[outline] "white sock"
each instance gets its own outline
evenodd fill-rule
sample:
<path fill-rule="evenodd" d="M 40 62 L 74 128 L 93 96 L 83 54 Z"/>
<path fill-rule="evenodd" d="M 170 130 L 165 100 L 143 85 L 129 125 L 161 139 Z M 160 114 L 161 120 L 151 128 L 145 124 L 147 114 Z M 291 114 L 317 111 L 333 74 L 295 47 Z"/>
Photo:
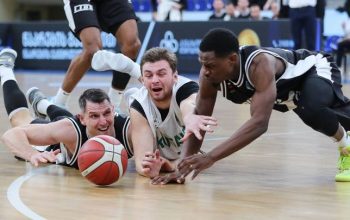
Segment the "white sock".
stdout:
<path fill-rule="evenodd" d="M 3 85 L 6 81 L 11 80 L 12 80 L 16 81 L 15 74 L 14 76 L 13 69 L 3 66 L 0 66 L 0 73 L 1 85 Z"/>
<path fill-rule="evenodd" d="M 140 65 L 135 62 L 128 57 L 120 53 L 114 53 L 109 51 L 103 50 L 98 50 L 94 55 L 92 60 L 91 65 L 94 70 L 100 71 L 113 70 L 118 71 L 129 74 L 132 77 L 138 79 L 141 77 L 141 72 Z"/>
<path fill-rule="evenodd" d="M 46 99 L 43 99 L 41 100 L 37 103 L 37 110 L 42 114 L 48 115 L 47 114 L 47 110 L 50 105 L 51 105 L 53 104 Z"/>
<path fill-rule="evenodd" d="M 350 146 L 350 138 L 348 134 L 346 132 L 343 127 L 342 127 L 344 134 L 340 141 L 338 143 L 339 147 L 346 147 Z"/>
<path fill-rule="evenodd" d="M 66 92 L 61 88 L 60 88 L 57 93 L 54 100 L 54 104 L 58 105 L 59 106 L 65 106 L 67 102 L 69 97 L 70 97 L 70 93 Z"/>
<path fill-rule="evenodd" d="M 110 88 L 108 94 L 108 95 L 110 99 L 112 104 L 118 109 L 120 106 L 122 99 L 123 95 L 123 91 L 117 90 L 113 88 Z"/>

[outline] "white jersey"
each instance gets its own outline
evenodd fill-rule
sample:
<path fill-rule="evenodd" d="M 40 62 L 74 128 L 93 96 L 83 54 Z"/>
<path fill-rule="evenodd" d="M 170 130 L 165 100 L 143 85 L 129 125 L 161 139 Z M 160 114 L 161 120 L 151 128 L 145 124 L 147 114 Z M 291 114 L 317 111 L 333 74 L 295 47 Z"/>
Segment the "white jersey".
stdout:
<path fill-rule="evenodd" d="M 171 101 L 169 111 L 165 119 L 163 121 L 159 111 L 148 94 L 147 88 L 143 87 L 137 92 L 132 95 L 132 98 L 136 99 L 141 105 L 145 113 L 147 119 L 152 131 L 156 145 L 155 149 L 156 148 L 160 150 L 161 156 L 165 158 L 170 160 L 174 160 L 179 158 L 182 146 L 181 138 L 184 136 L 185 128 L 180 109 L 180 107 L 177 103 L 176 99 L 176 95 L 179 88 L 188 82 L 190 82 L 190 80 L 179 75 L 177 83 L 173 86 Z"/>

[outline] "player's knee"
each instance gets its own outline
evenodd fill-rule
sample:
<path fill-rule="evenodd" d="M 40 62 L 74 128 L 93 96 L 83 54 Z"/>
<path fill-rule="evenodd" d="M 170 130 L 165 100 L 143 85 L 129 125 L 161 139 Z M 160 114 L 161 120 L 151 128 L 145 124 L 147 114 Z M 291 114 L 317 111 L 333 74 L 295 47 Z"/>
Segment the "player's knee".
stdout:
<path fill-rule="evenodd" d="M 315 130 L 320 132 L 328 136 L 332 136 L 335 132 L 337 128 L 338 124 L 338 123 L 335 117 L 324 107 L 308 105 L 304 105 L 306 106 L 301 107 L 296 110 L 296 112 L 306 125 L 307 125 Z"/>
<path fill-rule="evenodd" d="M 84 47 L 82 53 L 84 58 L 90 60 L 92 60 L 93 55 L 97 52 L 97 51 L 102 49 L 102 44 L 100 42 L 96 41 L 87 41 L 89 42 L 85 42 Z"/>
<path fill-rule="evenodd" d="M 90 61 L 90 63 L 92 59 L 94 54 L 100 49 L 97 47 L 86 47 L 88 48 L 84 48 L 82 52 L 82 55 L 84 59 Z"/>
<path fill-rule="evenodd" d="M 137 38 L 132 38 L 134 39 L 130 39 L 126 42 L 120 45 L 122 53 L 131 58 L 131 59 L 135 59 L 139 51 L 141 44 L 139 39 Z"/>

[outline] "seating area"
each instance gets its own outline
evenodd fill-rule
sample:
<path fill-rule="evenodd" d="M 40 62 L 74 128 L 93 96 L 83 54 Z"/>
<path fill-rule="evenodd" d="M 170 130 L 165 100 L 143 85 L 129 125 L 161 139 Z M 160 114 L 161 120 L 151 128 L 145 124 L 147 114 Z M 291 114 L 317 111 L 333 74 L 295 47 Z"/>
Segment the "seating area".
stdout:
<path fill-rule="evenodd" d="M 187 0 L 187 11 L 208 11 L 212 10 L 212 0 Z M 152 9 L 151 0 L 134 0 L 132 1 L 134 8 L 134 10 L 137 12 L 148 12 L 152 11 Z"/>

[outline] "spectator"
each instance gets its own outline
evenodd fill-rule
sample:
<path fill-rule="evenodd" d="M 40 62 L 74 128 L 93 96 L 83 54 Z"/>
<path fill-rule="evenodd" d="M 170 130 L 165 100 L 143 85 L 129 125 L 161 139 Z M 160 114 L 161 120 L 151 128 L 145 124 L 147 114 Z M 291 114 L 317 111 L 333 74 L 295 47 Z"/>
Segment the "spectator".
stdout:
<path fill-rule="evenodd" d="M 253 20 L 257 20 L 255 21 L 262 20 L 261 11 L 261 9 L 259 5 L 258 4 L 254 4 L 250 6 L 250 19 Z"/>
<path fill-rule="evenodd" d="M 298 49 L 302 48 L 302 40 L 304 35 L 306 42 L 306 49 L 311 50 L 311 51 L 315 50 L 316 16 L 316 12 L 315 8 L 316 4 L 316 0 L 289 0 L 289 5 L 290 9 L 289 11 L 289 15 L 291 22 L 291 29 L 292 35 L 294 42 L 294 49 Z"/>
<path fill-rule="evenodd" d="M 254 5 L 258 5 L 261 10 L 263 10 L 266 4 L 270 1 L 272 0 L 249 0 L 249 5 L 250 7 Z M 266 11 L 268 9 L 267 7 Z"/>
<path fill-rule="evenodd" d="M 214 10 L 213 14 L 209 17 L 209 20 L 223 20 L 226 15 L 225 10 L 225 5 L 223 1 L 224 0 L 214 0 L 212 4 Z"/>
<path fill-rule="evenodd" d="M 248 18 L 250 17 L 249 2 L 248 0 L 238 0 L 237 2 L 236 13 L 237 13 L 236 17 L 239 18 Z"/>
<path fill-rule="evenodd" d="M 276 3 L 275 1 L 271 3 L 270 7 L 271 13 L 272 11 L 272 17 L 270 18 L 274 19 L 278 19 L 279 17 L 280 11 L 280 7 L 277 2 Z"/>
<path fill-rule="evenodd" d="M 345 52 L 350 50 L 350 16 L 347 20 L 342 23 L 342 27 L 344 31 L 344 38 L 338 42 L 337 46 L 336 59 L 336 64 L 339 66 L 337 67 L 341 67 L 341 62 L 345 54 Z"/>
<path fill-rule="evenodd" d="M 187 0 L 159 0 L 158 2 L 157 15 L 157 20 L 160 21 L 181 21 L 182 19 L 182 10 L 187 7 Z"/>
<path fill-rule="evenodd" d="M 317 0 L 316 7 L 316 16 L 319 20 L 320 19 L 321 31 L 321 35 L 323 38 L 324 26 L 324 20 L 326 4 L 326 0 Z"/>
<path fill-rule="evenodd" d="M 152 20 L 155 20 L 153 21 L 157 20 L 157 13 L 158 1 L 156 0 L 150 0 L 151 5 L 152 9 Z"/>
<path fill-rule="evenodd" d="M 224 21 L 230 21 L 235 19 L 236 18 L 235 13 L 235 7 L 233 3 L 228 3 L 230 4 L 227 4 L 225 8 L 226 12 L 226 14 L 224 18 Z"/>
<path fill-rule="evenodd" d="M 279 18 L 289 18 L 289 7 L 288 0 L 280 0 L 280 5 L 279 3 L 280 7 L 279 14 Z"/>

